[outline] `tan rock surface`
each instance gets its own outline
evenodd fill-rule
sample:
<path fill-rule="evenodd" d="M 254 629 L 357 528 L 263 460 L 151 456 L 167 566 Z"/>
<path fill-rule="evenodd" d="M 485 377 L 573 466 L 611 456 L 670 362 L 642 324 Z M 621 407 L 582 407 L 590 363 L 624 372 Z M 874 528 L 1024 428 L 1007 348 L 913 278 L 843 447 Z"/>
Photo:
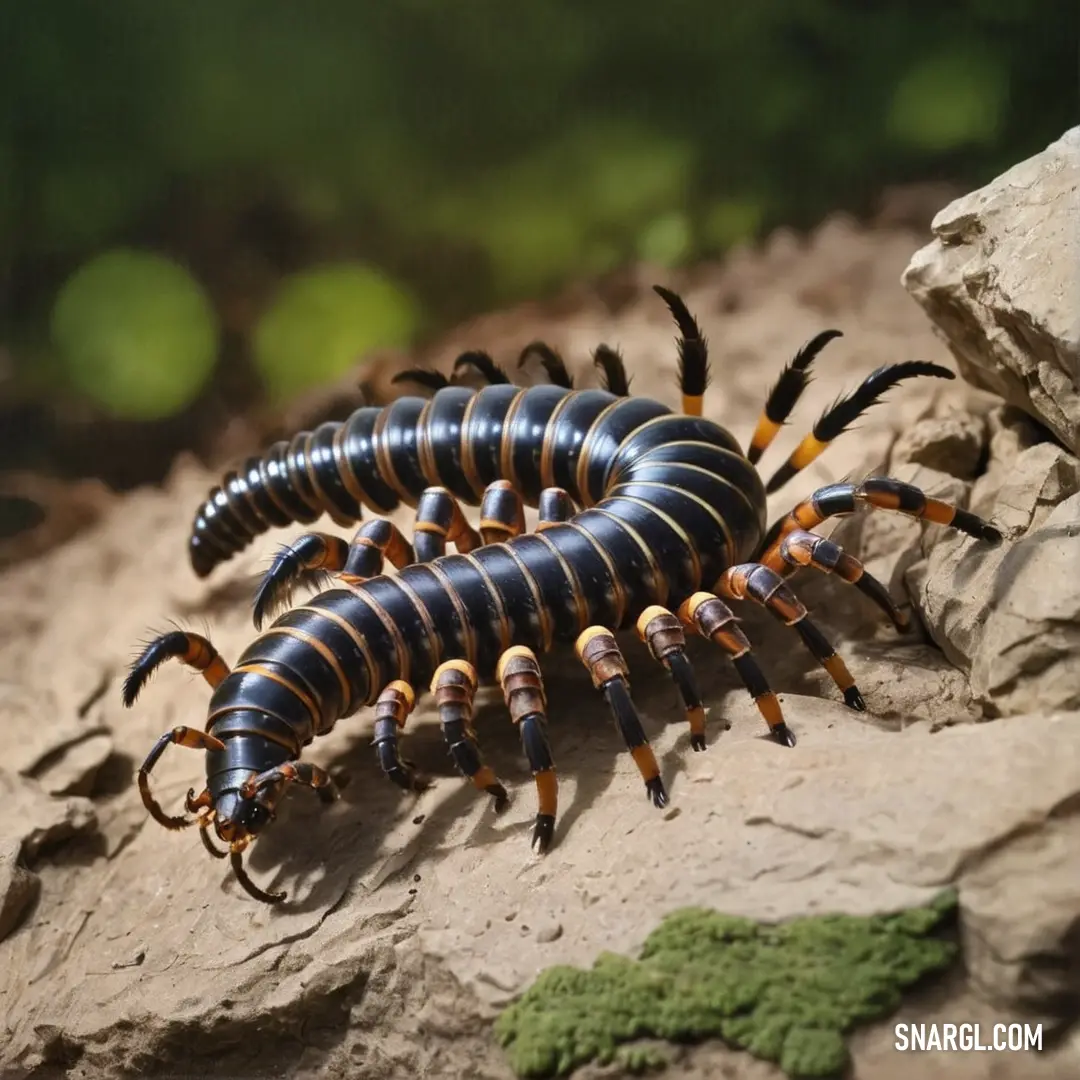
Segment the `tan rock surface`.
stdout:
<path fill-rule="evenodd" d="M 21 843 L 18 838 L 7 836 L 0 844 L 0 940 L 8 936 L 19 924 L 27 910 L 37 897 L 40 885 L 39 878 L 21 865 L 22 856 Z"/>
<path fill-rule="evenodd" d="M 310 757 L 347 780 L 341 801 L 327 810 L 298 791 L 249 859 L 260 884 L 289 889 L 291 903 L 274 911 L 251 902 L 189 832 L 171 835 L 147 819 L 130 777 L 161 730 L 205 717 L 207 686 L 177 665 L 164 667 L 131 713 L 119 707 L 118 680 L 137 643 L 172 619 L 209 631 L 228 660 L 248 643 L 251 580 L 291 529 L 265 538 L 206 583 L 196 581 L 185 564 L 186 526 L 212 477 L 182 462 L 164 490 L 135 493 L 81 538 L 0 578 L 5 607 L 20 612 L 19 633 L 0 627 L 0 663 L 35 725 L 66 747 L 82 722 L 107 729 L 114 749 L 92 782 L 95 835 L 23 855 L 41 880 L 41 897 L 0 947 L 0 1074 L 96 1077 L 149 1069 L 211 1075 L 509 1077 L 486 1021 L 542 967 L 562 959 L 587 965 L 599 948 L 632 951 L 667 909 L 693 902 L 770 919 L 825 909 L 867 913 L 919 901 L 947 882 L 959 884 L 970 981 L 992 1004 L 973 997 L 966 976 L 912 1007 L 919 1016 L 954 1021 L 1069 1014 L 1061 982 L 1076 966 L 1077 888 L 1067 872 L 1080 800 L 1080 727 L 1076 710 L 1022 707 L 1035 681 L 1021 683 L 1009 718 L 982 725 L 964 674 L 927 641 L 897 639 L 853 588 L 803 573 L 795 586 L 843 651 L 870 704 L 867 715 L 850 713 L 789 630 L 748 611 L 745 624 L 801 742 L 789 751 L 763 740 L 760 720 L 723 657 L 698 641 L 692 651 L 710 706 L 710 750 L 691 755 L 671 683 L 634 641 L 627 644 L 636 698 L 670 786 L 673 806 L 660 814 L 644 800 L 636 773 L 572 655 L 547 660 L 552 745 L 563 779 L 557 845 L 545 860 L 528 852 L 533 787 L 500 700 L 484 691 L 476 723 L 488 758 L 515 795 L 501 819 L 454 774 L 427 706 L 410 718 L 407 754 L 438 781 L 429 793 L 405 799 L 378 774 L 366 714 L 346 721 L 310 749 Z M 804 341 L 829 324 L 846 332 L 819 358 L 815 382 L 763 471 L 776 467 L 824 406 L 875 366 L 895 360 L 948 358 L 896 279 L 919 240 L 908 232 L 862 233 L 840 218 L 803 243 L 788 235 L 694 276 L 686 297 L 712 340 L 715 380 L 707 408 L 745 439 L 781 366 Z M 585 382 L 591 349 L 601 340 L 623 346 L 636 391 L 674 402 L 672 328 L 661 303 L 628 281 L 617 316 L 596 294 L 580 295 L 557 322 L 541 307 L 480 320 L 453 333 L 428 358 L 445 369 L 460 347 L 480 345 L 506 361 L 534 336 L 549 339 Z M 908 383 L 771 502 L 775 515 L 817 486 L 885 460 L 898 433 L 944 409 L 983 416 L 986 400 L 962 384 Z M 979 604 L 1000 552 L 880 513 L 849 533 L 904 597 L 902 554 L 931 560 L 946 543 L 964 603 Z M 1051 1078 L 1077 1075 L 1075 1046 L 1042 1056 L 1001 1055 L 982 1073 L 970 1057 L 895 1054 L 888 1023 L 855 1039 L 856 1076 L 940 1075 Z M 776 1076 L 775 1070 L 712 1045 L 686 1053 L 673 1076 Z M 154 772 L 157 795 L 173 806 L 201 774 L 200 755 L 173 747 Z M 1054 527 L 1053 491 L 1068 488 L 1068 465 L 1044 461 L 1050 476 L 1020 529 Z M 39 780 L 0 773 L 6 791 L 31 790 L 52 809 L 91 804 L 49 795 Z M 23 752 L 20 727 L 3 727 L 4 751 L 40 762 L 49 740 Z M 918 467 L 923 474 L 966 496 L 968 482 Z M 1002 435 L 997 476 L 1012 470 Z"/>
<path fill-rule="evenodd" d="M 947 337 L 964 376 L 974 385 L 996 393 L 1040 419 L 1073 453 L 1080 454 L 1080 127 L 1075 127 L 1040 153 L 1018 164 L 981 189 L 953 201 L 933 219 L 934 240 L 915 254 L 904 276 L 905 285 Z"/>

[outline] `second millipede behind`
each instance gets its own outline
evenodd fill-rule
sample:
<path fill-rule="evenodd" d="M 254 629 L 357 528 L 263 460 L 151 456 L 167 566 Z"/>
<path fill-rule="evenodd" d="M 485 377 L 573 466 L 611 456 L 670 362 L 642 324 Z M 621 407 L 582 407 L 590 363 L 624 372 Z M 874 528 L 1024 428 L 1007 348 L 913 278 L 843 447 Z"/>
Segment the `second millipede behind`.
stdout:
<path fill-rule="evenodd" d="M 825 486 L 768 528 L 765 495 L 786 483 L 892 386 L 913 376 L 954 377 L 938 364 L 911 362 L 882 367 L 824 413 L 766 485 L 755 467 L 803 393 L 814 357 L 839 331 L 819 333 L 787 366 L 769 395 L 746 454 L 732 435 L 701 415 L 708 375 L 706 340 L 679 295 L 657 286 L 677 325 L 682 413 L 651 399 L 631 397 L 621 357 L 603 345 L 593 355 L 608 388 L 575 390 L 559 356 L 539 341 L 525 348 L 541 361 L 552 383 L 521 390 L 483 353 L 465 353 L 454 367 L 476 369 L 492 384 L 477 392 L 428 370 L 399 375 L 435 390 L 434 397 L 402 397 L 383 409 L 367 408 L 276 445 L 215 487 L 196 518 L 190 544 L 192 567 L 202 577 L 272 527 L 330 516 L 342 526 L 405 504 L 418 508 L 412 542 L 384 517 L 365 521 L 350 543 L 335 535 L 309 532 L 278 554 L 255 596 L 255 626 L 286 604 L 293 587 L 336 575 L 340 584 L 287 611 L 257 637 L 231 670 L 206 638 L 179 630 L 154 639 L 133 664 L 122 693 L 129 707 L 158 665 L 173 657 L 203 673 L 213 692 L 205 725 L 165 731 L 138 772 L 139 788 L 148 811 L 168 829 L 196 823 L 208 851 L 231 862 L 240 884 L 255 898 L 274 903 L 285 897 L 254 885 L 242 864 L 242 852 L 271 821 L 286 786 L 299 782 L 332 800 L 334 784 L 324 770 L 301 759 L 303 747 L 363 706 L 375 704 L 375 747 L 384 773 L 404 790 L 421 790 L 427 783 L 400 753 L 399 740 L 419 688 L 431 686 L 450 753 L 460 771 L 502 811 L 508 792 L 482 756 L 471 720 L 477 683 L 493 678 L 500 684 L 537 786 L 533 847 L 545 852 L 554 838 L 558 796 L 555 767 L 546 735 L 546 705 L 538 656 L 558 641 L 572 642 L 596 689 L 603 695 L 652 801 L 662 808 L 668 796 L 630 694 L 628 666 L 613 635 L 633 626 L 679 690 L 695 751 L 706 747 L 704 707 L 685 648 L 687 631 L 710 639 L 729 657 L 777 742 L 791 748 L 796 740 L 729 604 L 751 600 L 793 629 L 854 710 L 866 707 L 849 670 L 786 582 L 799 568 L 814 567 L 860 589 L 903 633 L 909 625 L 884 586 L 838 546 L 811 531 L 827 519 L 863 507 L 893 510 L 997 543 L 1001 534 L 980 518 L 888 477 Z M 149 792 L 149 772 L 170 743 L 205 750 L 207 788 L 185 800 L 190 817 L 166 815 Z M 526 535 L 523 504 L 539 507 L 540 526 Z M 479 532 L 466 521 L 461 503 L 482 505 Z M 398 571 L 384 576 L 384 559 Z"/>

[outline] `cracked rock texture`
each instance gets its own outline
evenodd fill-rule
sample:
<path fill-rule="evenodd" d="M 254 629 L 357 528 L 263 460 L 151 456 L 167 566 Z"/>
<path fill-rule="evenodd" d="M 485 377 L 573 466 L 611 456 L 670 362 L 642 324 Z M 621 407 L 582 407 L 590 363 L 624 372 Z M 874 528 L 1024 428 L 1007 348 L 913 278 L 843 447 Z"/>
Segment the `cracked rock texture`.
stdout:
<path fill-rule="evenodd" d="M 855 589 L 807 571 L 795 578 L 797 592 L 847 658 L 870 706 L 853 714 L 790 630 L 751 610 L 740 613 L 800 743 L 791 751 L 764 740 L 758 714 L 720 652 L 697 640 L 689 647 L 709 706 L 709 751 L 692 755 L 672 683 L 636 640 L 625 643 L 637 701 L 672 795 L 668 812 L 654 810 L 580 664 L 565 651 L 545 661 L 552 747 L 562 780 L 556 847 L 542 860 L 528 850 L 534 790 L 499 694 L 483 689 L 475 721 L 487 759 L 514 794 L 502 818 L 453 772 L 429 705 L 409 718 L 405 753 L 437 782 L 427 793 L 405 798 L 378 773 L 367 712 L 346 720 L 308 751 L 343 782 L 342 799 L 328 809 L 297 791 L 249 858 L 257 882 L 289 890 L 290 902 L 273 911 L 249 900 L 190 832 L 168 833 L 146 818 L 132 775 L 159 733 L 176 723 L 203 724 L 209 689 L 177 664 L 164 667 L 130 713 L 119 706 L 119 680 L 137 642 L 172 619 L 209 632 L 230 662 L 249 643 L 252 578 L 297 527 L 268 536 L 203 583 L 189 572 L 184 555 L 191 512 L 217 475 L 181 461 L 165 487 L 119 499 L 88 532 L 0 578 L 5 609 L 19 617 L 0 626 L 1 730 L 0 1075 L 80 1078 L 145 1075 L 509 1078 L 488 1026 L 495 1012 L 552 962 L 589 963 L 599 950 L 634 951 L 665 912 L 692 903 L 768 920 L 831 910 L 868 914 L 922 902 L 947 883 L 959 887 L 965 969 L 904 1007 L 903 1019 L 990 1023 L 1034 1016 L 1064 1033 L 1045 1055 L 920 1055 L 920 1077 L 1062 1079 L 1080 1076 L 1080 1053 L 1068 1025 L 1076 1013 L 1080 895 L 1080 727 L 1075 579 L 1076 459 L 963 381 L 904 385 L 769 503 L 774 516 L 820 485 L 885 464 L 999 520 L 1008 537 L 1000 549 L 886 513 L 855 517 L 838 533 L 920 616 L 929 632 L 899 639 Z M 463 346 L 484 347 L 504 362 L 536 336 L 561 349 L 582 386 L 592 381 L 589 352 L 600 340 L 623 347 L 636 391 L 675 403 L 673 330 L 665 309 L 646 287 L 657 279 L 681 288 L 712 342 L 714 382 L 705 406 L 745 441 L 777 372 L 805 340 L 829 325 L 846 332 L 821 355 L 808 396 L 763 464 L 771 472 L 835 396 L 881 363 L 920 358 L 948 363 L 948 352 L 896 281 L 921 237 L 903 230 L 864 231 L 837 217 L 804 241 L 788 233 L 679 280 L 640 268 L 603 287 L 471 322 L 420 357 L 445 370 Z M 713 1044 L 677 1052 L 671 1076 L 776 1078 L 774 1068 Z M 857 1078 L 913 1075 L 887 1023 L 853 1038 Z M 201 755 L 172 747 L 155 770 L 155 792 L 171 808 L 200 780 Z"/>
<path fill-rule="evenodd" d="M 1077 126 L 1039 154 L 1015 166 L 983 188 L 950 202 L 933 220 L 934 241 L 917 252 L 903 276 L 905 285 L 945 336 L 964 376 L 974 385 L 993 392 L 1039 419 L 1074 453 L 1080 453 L 1080 130 Z"/>

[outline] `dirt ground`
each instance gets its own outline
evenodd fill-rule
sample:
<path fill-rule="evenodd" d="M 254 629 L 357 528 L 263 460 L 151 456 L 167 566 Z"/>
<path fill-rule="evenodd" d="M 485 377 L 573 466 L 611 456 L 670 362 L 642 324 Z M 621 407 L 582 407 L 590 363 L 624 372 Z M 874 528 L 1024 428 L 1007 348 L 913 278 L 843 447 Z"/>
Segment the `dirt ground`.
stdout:
<path fill-rule="evenodd" d="M 897 1054 L 890 1021 L 852 1037 L 855 1077 L 1056 1080 L 1080 1075 L 1080 1047 L 1056 1007 L 1060 982 L 1076 976 L 1076 890 L 1065 874 L 1078 834 L 1080 739 L 1074 704 L 1015 693 L 1004 707 L 973 691 L 963 656 L 946 657 L 928 629 L 899 640 L 856 591 L 804 572 L 795 587 L 848 658 L 870 711 L 851 713 L 790 631 L 749 610 L 740 613 L 800 743 L 788 751 L 762 738 L 762 723 L 729 665 L 700 641 L 691 651 L 710 707 L 708 752 L 691 755 L 672 684 L 636 642 L 626 643 L 634 691 L 673 801 L 665 813 L 644 801 L 635 769 L 574 657 L 561 653 L 545 662 L 553 752 L 563 778 L 556 846 L 545 859 L 529 852 L 533 786 L 500 699 L 483 691 L 476 723 L 486 756 L 515 797 L 500 819 L 453 770 L 429 707 L 409 719 L 406 754 L 437 782 L 426 794 L 406 798 L 381 777 L 370 746 L 371 715 L 362 712 L 310 747 L 310 757 L 343 781 L 343 799 L 327 810 L 301 790 L 249 858 L 256 881 L 291 894 L 279 910 L 252 903 L 190 833 L 168 834 L 145 816 L 132 774 L 160 732 L 177 723 L 202 724 L 209 691 L 179 665 L 164 667 L 130 713 L 119 705 L 119 682 L 137 644 L 172 621 L 208 632 L 230 662 L 250 640 L 251 583 L 278 545 L 304 528 L 271 534 L 202 583 L 190 572 L 184 551 L 192 512 L 216 476 L 181 460 L 163 487 L 112 500 L 95 524 L 37 559 L 9 567 L 0 578 L 0 691 L 5 872 L 18 924 L 0 944 L 0 1075 L 80 1078 L 145 1075 L 509 1078 L 508 1065 L 489 1034 L 491 1017 L 551 962 L 589 963 L 600 949 L 632 952 L 667 911 L 692 903 L 768 919 L 832 910 L 867 913 L 921 903 L 947 883 L 959 886 L 966 969 L 906 1005 L 904 1016 L 958 1022 L 1042 1018 L 1060 1034 L 1044 1054 Z M 682 277 L 640 268 L 604 291 L 575 289 L 560 303 L 483 317 L 457 329 L 423 357 L 443 370 L 464 347 L 485 347 L 504 362 L 536 336 L 559 348 L 583 384 L 592 380 L 588 354 L 600 340 L 623 348 L 635 393 L 677 404 L 673 326 L 649 286 L 655 279 L 681 289 L 710 338 L 714 379 L 705 410 L 747 442 L 767 390 L 798 346 L 827 326 L 845 331 L 816 362 L 814 384 L 762 468 L 771 473 L 826 405 L 879 364 L 920 358 L 955 365 L 898 278 L 924 236 L 900 224 L 865 230 L 838 216 L 806 239 L 787 234 Z M 996 459 L 990 433 L 1017 429 L 992 398 L 955 381 L 906 383 L 769 503 L 774 516 L 819 485 L 886 464 L 965 501 Z M 838 532 L 919 613 L 943 530 L 895 520 Z M 748 1056 L 711 1044 L 680 1052 L 669 1076 L 763 1078 L 780 1074 Z M 172 748 L 155 771 L 155 792 L 169 806 L 200 780 L 200 756 Z M 949 547 L 949 567 L 977 567 L 987 555 L 969 539 Z M 1017 529 L 1037 529 L 1071 492 L 1067 482 Z M 950 442 L 940 432 L 951 424 L 976 433 Z M 954 605 L 976 602 L 953 577 Z M 616 1075 L 590 1066 L 581 1076 Z"/>

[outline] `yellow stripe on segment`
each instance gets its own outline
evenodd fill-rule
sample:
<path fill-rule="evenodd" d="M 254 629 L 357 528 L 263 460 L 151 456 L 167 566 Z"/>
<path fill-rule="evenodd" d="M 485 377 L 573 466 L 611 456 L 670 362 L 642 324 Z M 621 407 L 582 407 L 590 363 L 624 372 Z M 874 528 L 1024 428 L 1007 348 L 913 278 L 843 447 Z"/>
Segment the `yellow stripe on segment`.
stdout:
<path fill-rule="evenodd" d="M 430 486 L 439 486 L 443 483 L 439 474 L 432 445 L 432 434 L 428 419 L 428 415 L 434 403 L 432 398 L 423 408 L 418 418 L 416 427 L 417 437 L 416 441 L 420 470 L 426 481 Z"/>
<path fill-rule="evenodd" d="M 363 507 L 382 513 L 390 512 L 374 501 L 361 483 L 344 448 L 348 427 L 347 422 L 341 424 L 332 441 L 331 449 L 340 480 L 348 493 Z"/>
<path fill-rule="evenodd" d="M 740 487 L 730 479 L 709 468 L 683 461 L 666 461 L 664 465 L 675 466 L 681 469 L 699 472 L 724 485 L 742 500 L 752 515 L 757 516 L 759 512 L 751 497 Z M 674 440 L 663 444 L 665 449 L 676 447 L 703 447 L 712 452 L 728 456 L 744 466 L 748 464 L 744 456 L 712 443 L 708 443 L 698 440 Z M 611 477 L 609 482 L 619 481 L 621 477 L 621 472 Z"/>
<path fill-rule="evenodd" d="M 804 469 L 820 455 L 830 444 L 821 441 L 811 434 L 807 434 L 788 459 L 788 464 L 797 471 Z"/>
<path fill-rule="evenodd" d="M 387 406 L 380 414 L 374 426 L 371 437 L 375 447 L 376 466 L 382 481 L 396 493 L 405 505 L 415 507 L 418 501 L 402 483 L 395 470 L 392 455 L 385 433 L 390 417 L 392 407 Z"/>
<path fill-rule="evenodd" d="M 599 542 L 588 530 L 571 520 L 567 525 L 589 540 L 595 550 L 604 563 L 612 584 L 612 589 L 616 610 L 614 625 L 620 627 L 625 617 L 628 600 L 623 583 L 613 561 L 608 553 Z"/>
<path fill-rule="evenodd" d="M 643 779 L 648 782 L 659 777 L 659 767 L 652 748 L 647 742 L 631 749 L 631 755 Z"/>
<path fill-rule="evenodd" d="M 653 586 L 653 600 L 659 604 L 666 604 L 670 591 L 669 584 L 666 576 L 662 571 L 655 554 L 638 531 L 630 523 L 606 510 L 602 504 L 592 508 L 594 512 L 603 514 L 614 522 L 635 541 L 649 565 Z"/>
<path fill-rule="evenodd" d="M 486 588 L 494 603 L 496 616 L 499 628 L 500 650 L 503 651 L 509 648 L 512 638 L 512 632 L 503 597 L 494 580 L 485 568 L 471 554 L 462 555 L 478 573 L 483 580 Z"/>
<path fill-rule="evenodd" d="M 555 447 L 554 430 L 561 413 L 577 395 L 568 392 L 556 405 L 546 424 L 542 439 L 540 465 L 541 487 L 546 488 L 556 486 L 554 476 L 554 455 Z"/>
<path fill-rule="evenodd" d="M 401 629 L 386 610 L 370 593 L 366 593 L 362 598 L 382 624 L 394 643 L 397 662 L 397 675 L 401 680 L 409 682 L 411 673 L 411 655 Z"/>
<path fill-rule="evenodd" d="M 352 699 L 352 692 L 350 684 L 339 661 L 325 644 L 312 635 L 293 627 L 271 627 L 263 636 L 280 635 L 287 636 L 302 641 L 318 653 L 333 671 L 338 681 L 342 694 L 342 715 L 347 715 Z"/>
<path fill-rule="evenodd" d="M 715 522 L 718 529 L 724 536 L 728 564 L 735 562 L 736 552 L 733 536 L 726 521 L 709 503 L 687 489 L 679 488 L 675 485 L 661 483 L 657 481 L 642 480 L 631 482 L 634 487 L 651 487 L 663 490 L 674 489 L 681 495 L 697 503 Z M 608 498 L 633 498 L 619 494 L 620 490 L 631 484 L 618 484 L 609 491 Z M 689 541 L 689 535 L 684 533 L 683 536 Z"/>
<path fill-rule="evenodd" d="M 455 610 L 462 628 L 466 654 L 466 662 L 475 667 L 478 651 L 476 630 L 471 621 L 467 610 L 456 588 L 444 571 L 440 569 L 437 562 L 423 563 L 421 567 L 436 578 L 450 600 Z"/>
<path fill-rule="evenodd" d="M 594 450 L 598 432 L 610 414 L 626 402 L 627 398 L 617 398 L 608 405 L 604 407 L 592 422 L 581 443 L 577 467 L 575 475 L 575 482 L 578 489 L 580 505 L 584 508 L 588 508 L 594 505 L 587 489 L 587 478 L 590 458 Z"/>
<path fill-rule="evenodd" d="M 532 572 L 510 544 L 501 544 L 502 548 L 514 561 L 526 582 L 533 597 L 534 605 L 541 632 L 542 648 L 545 652 L 550 649 L 553 641 L 553 625 L 551 615 L 543 601 L 542 595 L 537 580 Z"/>
<path fill-rule="evenodd" d="M 518 483 L 513 464 L 513 446 L 514 426 L 516 415 L 522 404 L 525 391 L 524 390 L 512 399 L 504 418 L 501 433 L 499 451 L 500 470 L 501 478 L 507 480 L 516 488 Z"/>
<path fill-rule="evenodd" d="M 275 672 L 269 670 L 263 665 L 259 663 L 252 663 L 239 666 L 234 669 L 234 673 L 250 673 L 257 674 L 276 682 L 294 693 L 299 700 L 303 703 L 310 713 L 313 725 L 316 730 L 320 727 L 321 705 L 317 705 L 314 699 L 306 692 Z"/>
<path fill-rule="evenodd" d="M 557 814 L 558 796 L 558 786 L 556 773 L 553 767 L 534 774 L 534 778 L 538 797 L 538 813 L 554 818 Z"/>
<path fill-rule="evenodd" d="M 314 433 L 311 433 L 304 441 L 304 453 L 305 471 L 311 487 L 319 503 L 319 509 L 328 515 L 334 523 L 340 527 L 347 527 L 354 523 L 354 519 L 344 515 L 328 496 L 320 483 L 317 470 L 312 456 Z"/>
<path fill-rule="evenodd" d="M 767 691 L 754 701 L 761 715 L 771 730 L 784 722 L 782 711 L 778 699 L 773 691 Z"/>
<path fill-rule="evenodd" d="M 298 612 L 311 612 L 332 622 L 345 632 L 363 657 L 367 667 L 369 695 L 363 704 L 368 705 L 375 703 L 381 688 L 376 686 L 378 669 L 375 659 L 366 641 L 356 628 L 346 619 L 332 610 L 305 605 L 299 605 L 291 610 Z"/>
<path fill-rule="evenodd" d="M 321 514 L 323 509 L 312 492 L 309 496 L 306 483 L 302 481 L 297 465 L 297 456 L 306 457 L 310 437 L 304 433 L 299 433 L 289 442 L 285 457 L 285 466 L 290 488 L 293 493 L 310 508 Z M 308 479 L 305 470 L 304 480 Z"/>
<path fill-rule="evenodd" d="M 696 547 L 688 533 L 677 521 L 664 511 L 652 503 L 638 497 L 625 495 L 617 495 L 618 499 L 638 505 L 660 518 L 679 538 L 687 549 L 693 568 L 692 572 L 695 580 L 700 583 L 701 579 L 701 568 L 700 557 Z"/>
<path fill-rule="evenodd" d="M 571 563 L 564 556 L 548 537 L 540 533 L 535 533 L 535 538 L 545 544 L 556 558 L 571 587 L 573 599 L 579 623 L 579 629 L 584 630 L 590 623 L 587 599 L 583 593 L 580 579 Z M 562 525 L 566 523 L 556 523 Z"/>
<path fill-rule="evenodd" d="M 944 525 L 952 524 L 956 514 L 956 508 L 937 499 L 927 498 L 923 510 L 922 516 L 925 520 Z"/>
<path fill-rule="evenodd" d="M 433 694 L 440 683 L 443 673 L 449 671 L 455 671 L 465 676 L 474 691 L 478 684 L 478 677 L 474 666 L 468 661 L 457 658 L 446 661 L 439 666 L 434 673 L 430 685 L 430 690 Z"/>
<path fill-rule="evenodd" d="M 823 666 L 828 674 L 832 677 L 839 689 L 843 691 L 854 685 L 854 681 L 843 659 L 839 655 L 835 654 L 822 661 Z"/>
<path fill-rule="evenodd" d="M 687 717 L 690 733 L 695 736 L 705 736 L 705 719 L 704 708 L 699 705 L 687 710 Z"/>
<path fill-rule="evenodd" d="M 479 398 L 478 394 L 470 398 L 461 421 L 460 430 L 459 457 L 463 473 L 476 498 L 481 498 L 484 492 L 484 486 L 476 468 L 473 440 L 470 434 L 471 415 L 475 405 Z"/>
<path fill-rule="evenodd" d="M 409 599 L 420 618 L 426 635 L 433 664 L 438 665 L 442 655 L 442 642 L 430 613 L 426 605 L 404 577 L 397 576 L 394 583 Z"/>
<path fill-rule="evenodd" d="M 782 424 L 776 423 L 770 420 L 764 412 L 759 419 L 749 446 L 760 454 L 765 451 L 782 428 Z"/>

